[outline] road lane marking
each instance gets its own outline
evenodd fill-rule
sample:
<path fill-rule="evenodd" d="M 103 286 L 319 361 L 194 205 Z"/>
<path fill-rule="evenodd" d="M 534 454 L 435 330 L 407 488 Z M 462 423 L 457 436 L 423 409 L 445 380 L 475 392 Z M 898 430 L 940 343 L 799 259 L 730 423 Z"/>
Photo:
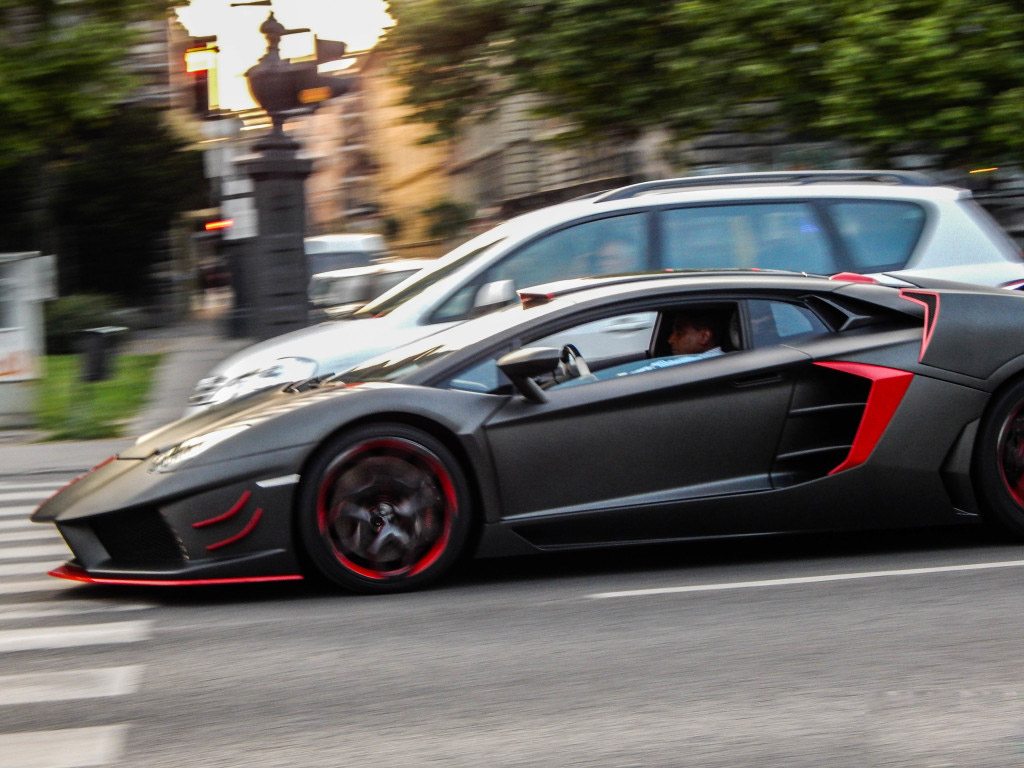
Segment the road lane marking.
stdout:
<path fill-rule="evenodd" d="M 46 530 L 36 527 L 40 524 L 33 523 L 26 517 L 21 518 L 7 519 L 0 519 L 0 529 L 5 531 L 21 529 L 34 530 Z"/>
<path fill-rule="evenodd" d="M 755 581 L 729 582 L 683 586 L 616 591 L 590 594 L 588 598 L 597 599 L 654 596 L 659 595 L 704 592 L 833 582 L 886 577 L 901 577 L 942 573 L 1024 567 L 1024 560 L 1008 561 L 881 571 L 856 572 L 817 576 L 770 579 Z"/>
<path fill-rule="evenodd" d="M 19 491 L 17 492 L 0 492 L 0 502 L 15 501 L 35 501 L 39 504 L 49 496 L 44 492 L 36 491 Z"/>
<path fill-rule="evenodd" d="M 0 577 L 9 576 L 36 575 L 43 575 L 62 563 L 58 560 L 50 560 L 46 561 L 35 561 L 12 563 L 0 564 Z"/>
<path fill-rule="evenodd" d="M 0 507 L 0 518 L 4 518 L 21 516 L 28 518 L 35 509 L 37 505 L 22 505 L 24 506 Z"/>
<path fill-rule="evenodd" d="M 0 548 L 0 561 L 9 560 L 19 560 L 29 558 L 58 557 L 67 558 L 71 553 L 70 549 L 63 543 L 55 543 L 50 545 L 46 545 L 11 547 Z"/>
<path fill-rule="evenodd" d="M 35 650 L 80 647 L 79 646 L 137 642 L 150 638 L 152 621 L 137 620 L 87 625 L 75 625 L 26 629 L 0 630 L 0 653 Z"/>
<path fill-rule="evenodd" d="M 53 577 L 48 577 L 44 579 L 36 580 L 0 582 L 0 595 L 11 595 L 35 592 L 56 592 L 83 586 L 82 583 Z"/>
<path fill-rule="evenodd" d="M 72 602 L 62 603 L 49 601 L 45 602 L 28 602 L 6 605 L 0 605 L 0 622 L 60 616 L 145 610 L 157 607 L 156 603 L 120 603 L 112 601 L 96 600 L 76 600 Z"/>
<path fill-rule="evenodd" d="M 128 725 L 113 725 L 70 729 L 0 734 L 0 768 L 89 768 L 106 765 L 118 760 L 122 754 Z"/>
<path fill-rule="evenodd" d="M 21 674 L 0 676 L 0 706 L 4 706 L 118 696 L 134 693 L 138 689 L 144 667 L 140 664 L 120 667 Z"/>
<path fill-rule="evenodd" d="M 37 540 L 52 539 L 59 536 L 55 528 L 47 528 L 39 527 L 38 530 L 9 532 L 0 533 L 0 544 L 11 542 Z"/>
<path fill-rule="evenodd" d="M 0 481 L 0 492 L 4 491 L 26 489 L 53 490 L 57 490 L 61 488 L 69 482 L 70 478 L 66 481 L 55 480 L 46 482 L 24 482 Z"/>

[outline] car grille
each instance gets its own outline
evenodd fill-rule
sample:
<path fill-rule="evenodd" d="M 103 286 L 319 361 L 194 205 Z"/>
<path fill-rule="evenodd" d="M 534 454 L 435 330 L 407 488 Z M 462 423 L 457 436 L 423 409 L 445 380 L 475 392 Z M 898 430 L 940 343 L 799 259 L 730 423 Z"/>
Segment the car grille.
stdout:
<path fill-rule="evenodd" d="M 183 548 L 170 527 L 155 508 L 114 513 L 96 519 L 92 524 L 93 531 L 113 562 L 119 565 L 140 565 L 182 563 L 186 558 Z"/>

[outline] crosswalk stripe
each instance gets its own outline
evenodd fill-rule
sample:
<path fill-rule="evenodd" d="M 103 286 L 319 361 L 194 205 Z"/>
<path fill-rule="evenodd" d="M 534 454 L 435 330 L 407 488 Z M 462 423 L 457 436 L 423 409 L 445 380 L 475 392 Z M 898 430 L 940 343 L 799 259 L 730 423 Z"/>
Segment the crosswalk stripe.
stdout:
<path fill-rule="evenodd" d="M 81 586 L 81 582 L 49 577 L 44 579 L 22 581 L 0 582 L 0 595 L 9 595 L 38 592 L 57 592 Z"/>
<path fill-rule="evenodd" d="M 80 647 L 78 646 L 136 642 L 148 639 L 153 621 L 137 620 L 88 625 L 78 625 L 24 629 L 0 630 L 0 653 L 35 650 Z"/>
<path fill-rule="evenodd" d="M 38 575 L 44 574 L 61 564 L 60 559 L 54 559 L 43 562 L 35 561 L 0 564 L 0 577 L 8 576 L 27 575 L 33 574 Z"/>
<path fill-rule="evenodd" d="M 147 610 L 157 607 L 152 603 L 122 603 L 113 601 L 95 600 L 76 600 L 65 604 L 58 602 L 29 602 L 5 605 L 0 605 L 0 622 L 71 615 Z"/>
<path fill-rule="evenodd" d="M 0 768 L 90 768 L 109 764 L 118 761 L 123 751 L 128 725 L 113 725 L 59 730 L 0 734 Z"/>
<path fill-rule="evenodd" d="M 26 517 L 21 518 L 7 519 L 0 519 L 0 530 L 13 530 L 17 529 L 38 530 L 43 530 L 37 527 L 39 524 L 33 523 Z"/>
<path fill-rule="evenodd" d="M 37 530 L 21 532 L 8 532 L 0 533 L 0 544 L 10 542 L 52 539 L 59 536 L 55 528 L 51 528 L 39 526 Z"/>
<path fill-rule="evenodd" d="M 9 560 L 17 560 L 29 558 L 52 557 L 50 556 L 67 558 L 70 554 L 70 550 L 64 543 L 53 543 L 55 544 L 43 545 L 25 546 L 0 548 L 0 561 Z"/>
<path fill-rule="evenodd" d="M 69 482 L 70 478 L 66 481 L 36 482 L 22 482 L 0 481 L 0 492 L 19 490 L 37 489 L 42 491 L 51 490 L 55 491 L 61 488 Z"/>
<path fill-rule="evenodd" d="M 19 516 L 27 518 L 35 509 L 36 505 L 23 505 L 25 506 L 4 507 L 0 507 L 0 518 L 20 517 Z"/>
<path fill-rule="evenodd" d="M 47 498 L 48 494 L 37 491 L 25 491 L 21 492 L 0 492 L 0 502 L 13 501 L 30 501 L 34 500 L 40 502 Z"/>
<path fill-rule="evenodd" d="M 0 706 L 118 696 L 134 693 L 138 688 L 142 676 L 143 666 L 133 665 L 109 668 L 35 673 L 0 676 Z"/>

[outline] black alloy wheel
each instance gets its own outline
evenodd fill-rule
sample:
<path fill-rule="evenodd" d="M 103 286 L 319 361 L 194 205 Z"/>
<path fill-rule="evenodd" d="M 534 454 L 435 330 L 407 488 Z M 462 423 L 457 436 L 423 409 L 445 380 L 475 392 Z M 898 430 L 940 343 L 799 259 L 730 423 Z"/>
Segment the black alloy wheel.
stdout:
<path fill-rule="evenodd" d="M 333 440 L 313 461 L 300 492 L 299 531 L 305 551 L 319 573 L 338 586 L 365 594 L 409 590 L 433 581 L 452 566 L 463 550 L 470 526 L 466 478 L 457 461 L 441 442 L 424 431 L 397 424 L 383 424 L 364 427 Z"/>
<path fill-rule="evenodd" d="M 1024 537 L 1024 380 L 1019 380 L 996 397 L 990 404 L 981 425 L 975 446 L 974 469 L 977 490 L 984 503 L 986 519 L 1017 536 Z"/>

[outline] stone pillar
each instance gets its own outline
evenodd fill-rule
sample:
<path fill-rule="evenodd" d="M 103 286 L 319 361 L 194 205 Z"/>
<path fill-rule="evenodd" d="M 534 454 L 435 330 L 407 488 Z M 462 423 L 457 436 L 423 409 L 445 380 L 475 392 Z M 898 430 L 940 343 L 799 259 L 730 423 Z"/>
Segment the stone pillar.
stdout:
<path fill-rule="evenodd" d="M 246 302 L 249 316 L 246 320 L 247 336 L 264 339 L 308 326 L 308 271 L 304 249 L 306 218 L 304 184 L 312 169 L 312 160 L 299 156 L 296 142 L 278 140 L 257 143 L 254 154 L 241 157 L 235 161 L 240 170 L 252 179 L 254 199 L 257 215 L 257 233 L 244 258 L 245 283 L 250 293 Z"/>

